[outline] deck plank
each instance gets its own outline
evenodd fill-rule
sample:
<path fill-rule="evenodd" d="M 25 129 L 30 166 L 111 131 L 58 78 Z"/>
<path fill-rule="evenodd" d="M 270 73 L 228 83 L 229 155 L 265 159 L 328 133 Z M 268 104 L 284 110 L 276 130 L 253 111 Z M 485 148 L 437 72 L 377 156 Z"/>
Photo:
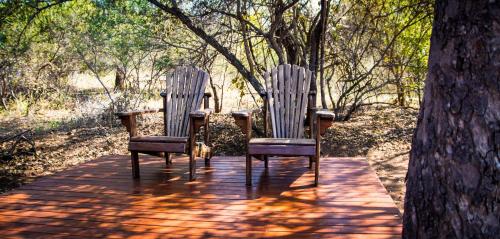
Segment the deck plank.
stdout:
<path fill-rule="evenodd" d="M 265 169 L 262 162 L 254 160 L 253 188 L 245 187 L 244 157 L 215 157 L 208 168 L 198 159 L 198 177 L 196 182 L 188 182 L 188 159 L 184 157 L 175 158 L 172 166 L 166 167 L 162 158 L 141 157 L 141 180 L 132 180 L 128 156 L 106 156 L 50 176 L 43 177 L 18 189 L 0 195 L 0 234 L 8 238 L 76 238 L 89 236 L 115 238 L 334 238 L 399 238 L 401 234 L 401 222 L 399 211 L 374 172 L 364 158 L 322 158 L 322 173 L 319 187 L 313 187 L 314 173 L 307 168 L 308 160 L 304 158 L 270 158 L 270 169 Z"/>

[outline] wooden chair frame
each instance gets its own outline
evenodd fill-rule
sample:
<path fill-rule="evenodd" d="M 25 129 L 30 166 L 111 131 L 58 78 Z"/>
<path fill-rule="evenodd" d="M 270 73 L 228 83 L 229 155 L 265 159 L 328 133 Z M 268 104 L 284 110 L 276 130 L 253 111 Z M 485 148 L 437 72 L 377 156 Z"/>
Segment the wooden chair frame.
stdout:
<path fill-rule="evenodd" d="M 131 153 L 132 172 L 133 178 L 140 178 L 139 161 L 139 153 L 142 153 L 157 156 L 164 157 L 167 165 L 172 164 L 171 153 L 183 153 L 189 155 L 189 180 L 192 181 L 196 179 L 196 157 L 201 157 L 205 159 L 205 163 L 207 166 L 212 155 L 211 149 L 209 146 L 209 119 L 213 110 L 209 108 L 209 103 L 210 93 L 203 93 L 203 110 L 192 109 L 188 114 L 189 121 L 185 122 L 188 128 L 188 137 L 178 137 L 178 135 L 171 136 L 168 132 L 167 118 L 169 113 L 164 109 L 167 109 L 167 96 L 168 92 L 162 92 L 161 95 L 163 99 L 163 108 L 159 109 L 152 109 L 137 111 L 123 112 L 119 112 L 115 114 L 126 128 L 129 134 L 129 150 Z M 164 122 L 164 136 L 138 136 L 137 127 L 137 116 L 150 113 L 156 113 L 163 112 Z M 205 128 L 204 133 L 203 142 L 196 142 L 196 135 L 202 126 Z"/>
<path fill-rule="evenodd" d="M 305 156 L 309 157 L 309 167 L 312 168 L 312 164 L 315 163 L 315 176 L 314 185 L 317 186 L 319 182 L 320 147 L 321 137 L 332 124 L 334 119 L 334 113 L 329 111 L 316 109 L 314 102 L 316 92 L 312 91 L 307 93 L 308 100 L 305 115 L 298 115 L 301 117 L 305 117 L 304 121 L 300 121 L 309 126 L 310 136 L 310 140 L 303 138 L 303 132 L 297 133 L 296 131 L 293 136 L 285 137 L 282 135 L 276 137 L 277 134 L 273 132 L 273 138 L 268 138 L 258 139 L 252 138 L 252 115 L 254 111 L 244 110 L 232 113 L 235 122 L 241 129 L 245 135 L 247 144 L 246 159 L 246 184 L 251 187 L 252 181 L 252 165 L 251 160 L 252 156 L 257 156 L 264 160 L 265 168 L 268 168 L 268 156 Z M 273 109 L 269 98 L 273 96 L 269 91 L 269 86 L 266 94 L 261 95 L 264 100 L 263 112 L 264 118 L 264 128 L 265 136 L 268 137 L 269 125 L 269 111 Z M 283 65 L 290 69 L 291 65 Z M 278 128 L 274 124 L 273 129 Z M 298 130 L 304 130 L 301 126 Z M 292 66 L 295 69 L 299 66 Z M 265 77 L 269 77 L 268 72 Z M 275 122 L 271 120 L 271 125 Z"/>

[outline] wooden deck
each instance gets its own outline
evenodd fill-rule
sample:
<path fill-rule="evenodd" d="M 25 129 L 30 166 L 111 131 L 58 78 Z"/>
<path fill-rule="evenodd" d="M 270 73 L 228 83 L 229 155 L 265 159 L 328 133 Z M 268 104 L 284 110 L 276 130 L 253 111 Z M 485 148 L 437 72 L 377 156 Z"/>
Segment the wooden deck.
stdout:
<path fill-rule="evenodd" d="M 60 237 L 81 238 L 111 237 L 116 238 L 401 238 L 401 220 L 396 206 L 364 158 L 322 158 L 320 184 L 317 188 L 310 186 L 314 180 L 314 173 L 307 168 L 308 160 L 304 158 L 270 159 L 270 167 L 266 172 L 261 161 L 254 160 L 253 187 L 247 189 L 245 181 L 244 157 L 214 157 L 210 167 L 204 168 L 202 160 L 198 160 L 198 179 L 194 182 L 188 182 L 188 158 L 176 158 L 171 168 L 165 168 L 163 159 L 152 157 L 141 157 L 141 180 L 131 180 L 130 160 L 128 156 L 106 156 L 51 176 L 44 177 L 32 183 L 0 196 L 0 238 L 56 238 Z"/>

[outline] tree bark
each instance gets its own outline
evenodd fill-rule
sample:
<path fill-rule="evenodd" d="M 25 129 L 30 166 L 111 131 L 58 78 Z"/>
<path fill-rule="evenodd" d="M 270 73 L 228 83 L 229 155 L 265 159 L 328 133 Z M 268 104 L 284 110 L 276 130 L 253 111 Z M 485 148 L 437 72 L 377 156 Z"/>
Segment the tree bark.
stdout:
<path fill-rule="evenodd" d="M 318 68 L 318 63 L 319 49 L 321 38 L 321 20 L 314 21 L 315 25 L 316 24 L 309 36 L 309 70 L 312 71 L 312 76 L 310 84 L 310 90 L 316 92 L 317 92 L 317 83 L 316 83 Z M 311 100 L 312 100 L 314 104 L 314 108 L 316 105 L 316 99 L 317 101 L 316 94 Z"/>
<path fill-rule="evenodd" d="M 402 80 L 403 80 L 402 77 L 398 76 L 399 75 L 394 74 L 396 78 L 395 80 L 396 82 L 396 88 L 397 100 L 397 104 L 402 107 L 404 107 L 406 106 L 406 102 L 405 91 Z"/>
<path fill-rule="evenodd" d="M 405 198 L 405 206 L 403 238 L 497 238 L 500 233 L 500 162 L 499 158 L 500 134 L 500 1 L 490 0 L 467 1 L 450 0 L 436 2 L 428 72 L 423 100 L 413 141 L 407 177 L 407 190 Z"/>
<path fill-rule="evenodd" d="M 115 90 L 123 91 L 125 88 L 125 82 L 126 74 L 124 70 L 118 66 L 116 66 L 115 69 L 115 79 L 114 90 L 117 91 Z"/>
<path fill-rule="evenodd" d="M 311 33 L 309 43 L 310 47 L 310 51 L 309 70 L 313 71 L 313 76 L 311 80 L 310 90 L 317 92 L 317 77 L 319 65 L 323 63 L 323 61 L 320 61 L 320 53 L 322 45 L 322 41 L 324 41 L 325 28 L 327 23 L 328 17 L 329 4 L 327 0 L 321 0 L 321 7 L 319 15 L 319 20 L 315 21 L 316 25 Z M 322 106 L 326 109 L 326 101 L 324 101 L 324 93 L 325 93 L 323 88 L 324 84 L 324 79 L 321 79 L 321 89 Z M 314 103 L 314 106 L 316 106 L 316 95 L 312 99 Z"/>
<path fill-rule="evenodd" d="M 321 19 L 320 17 L 322 27 L 320 47 L 320 94 L 322 107 L 323 109 L 327 109 L 326 97 L 325 90 L 324 67 L 325 59 L 325 52 L 326 34 L 326 30 L 328 21 L 329 5 L 329 1 L 325 0 L 322 0 L 321 3 Z"/>
<path fill-rule="evenodd" d="M 213 82 L 213 79 L 210 75 L 209 80 L 210 86 L 212 90 L 213 94 L 214 106 L 215 113 L 220 113 L 221 111 L 221 107 L 219 98 L 217 90 Z"/>

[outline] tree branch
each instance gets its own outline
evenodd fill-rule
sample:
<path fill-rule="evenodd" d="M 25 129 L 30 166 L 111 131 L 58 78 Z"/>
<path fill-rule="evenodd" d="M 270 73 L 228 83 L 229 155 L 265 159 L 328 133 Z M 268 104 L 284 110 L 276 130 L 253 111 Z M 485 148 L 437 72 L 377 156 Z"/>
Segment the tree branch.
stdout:
<path fill-rule="evenodd" d="M 147 0 L 152 4 L 159 8 L 165 12 L 170 14 L 174 16 L 182 22 L 184 26 L 185 26 L 224 56 L 238 71 L 242 76 L 246 78 L 256 91 L 262 96 L 265 92 L 265 91 L 262 85 L 255 77 L 243 64 L 232 52 L 228 49 L 222 45 L 212 36 L 208 34 L 202 29 L 194 24 L 190 18 L 181 11 L 176 5 L 175 1 L 171 1 L 173 7 L 170 7 L 155 0 Z"/>

